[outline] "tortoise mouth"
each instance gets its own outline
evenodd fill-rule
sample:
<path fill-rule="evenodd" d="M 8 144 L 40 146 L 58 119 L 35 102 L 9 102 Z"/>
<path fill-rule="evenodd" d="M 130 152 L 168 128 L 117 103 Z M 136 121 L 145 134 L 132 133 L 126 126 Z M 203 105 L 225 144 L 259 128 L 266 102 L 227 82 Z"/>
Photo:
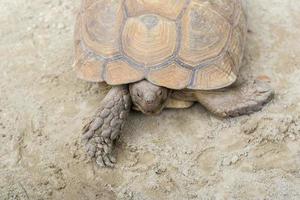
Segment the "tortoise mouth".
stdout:
<path fill-rule="evenodd" d="M 135 106 L 134 109 L 139 111 L 146 115 L 151 116 L 153 116 L 161 114 L 162 110 L 163 110 L 164 106 L 161 106 L 159 109 L 155 110 L 147 110 L 143 109 L 143 105 L 142 107 L 139 103 L 134 102 Z"/>

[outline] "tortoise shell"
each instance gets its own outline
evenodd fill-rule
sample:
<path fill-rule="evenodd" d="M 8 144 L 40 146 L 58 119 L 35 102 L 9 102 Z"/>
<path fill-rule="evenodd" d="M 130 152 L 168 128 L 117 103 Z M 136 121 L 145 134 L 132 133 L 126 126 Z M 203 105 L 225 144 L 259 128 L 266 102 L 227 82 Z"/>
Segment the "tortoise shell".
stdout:
<path fill-rule="evenodd" d="M 75 30 L 75 66 L 78 77 L 88 81 L 99 82 L 105 82 L 111 85 L 117 85 L 131 83 L 145 79 L 157 85 L 177 90 L 181 89 L 208 90 L 226 87 L 236 81 L 238 71 L 242 61 L 246 32 L 246 18 L 243 7 L 243 0 L 166 0 L 162 1 L 154 0 L 83 0 L 81 8 L 77 18 Z"/>

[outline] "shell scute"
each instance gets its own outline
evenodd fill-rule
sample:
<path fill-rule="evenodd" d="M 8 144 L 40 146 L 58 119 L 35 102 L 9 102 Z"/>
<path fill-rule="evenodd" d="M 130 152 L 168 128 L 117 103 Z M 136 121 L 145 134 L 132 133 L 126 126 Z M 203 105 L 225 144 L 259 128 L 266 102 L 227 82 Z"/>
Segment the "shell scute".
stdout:
<path fill-rule="evenodd" d="M 138 81 L 144 78 L 144 71 L 133 68 L 130 64 L 122 60 L 118 60 L 107 63 L 106 68 L 104 75 L 104 78 L 108 84 L 113 85 L 119 85 L 125 83 L 130 83 Z"/>
<path fill-rule="evenodd" d="M 101 76 L 103 69 L 104 60 L 97 59 L 84 49 L 83 46 L 81 39 L 81 29 L 82 23 L 80 15 L 79 17 L 78 15 L 75 27 L 74 37 L 75 45 L 75 60 L 74 65 L 77 75 L 79 78 L 93 82 L 102 82 L 103 80 Z"/>
<path fill-rule="evenodd" d="M 188 69 L 184 68 L 177 63 L 173 63 L 162 69 L 158 70 L 154 70 L 150 72 L 147 78 L 147 79 L 153 83 L 161 86 L 168 87 L 174 89 L 182 89 L 186 88 L 189 84 L 192 76 L 192 71 Z"/>
<path fill-rule="evenodd" d="M 122 37 L 122 44 L 124 52 L 127 56 L 144 65 L 149 66 L 159 64 L 165 60 L 173 54 L 176 48 L 176 39 L 177 35 L 176 30 L 176 24 L 170 20 L 154 15 L 144 15 L 139 17 L 129 18 L 126 22 L 123 32 Z"/>
<path fill-rule="evenodd" d="M 87 2 L 86 8 L 82 12 L 81 16 L 83 21 L 82 28 L 82 39 L 87 47 L 93 50 L 97 54 L 101 55 L 105 57 L 110 57 L 115 55 L 119 53 L 120 44 L 119 43 L 119 34 L 121 30 L 121 25 L 125 19 L 122 1 L 120 0 L 100 0 L 93 3 Z"/>
<path fill-rule="evenodd" d="M 179 16 L 188 0 L 166 0 L 162 1 L 158 0 L 126 0 L 126 5 L 127 11 L 129 16 L 137 16 L 147 14 L 155 14 L 169 19 L 174 20 Z"/>
<path fill-rule="evenodd" d="M 193 0 L 183 17 L 182 22 L 182 37 L 181 46 L 179 52 L 179 57 L 183 62 L 188 64 L 192 66 L 196 66 L 208 59 L 214 58 L 220 54 L 223 50 L 229 38 L 231 30 L 231 26 L 223 17 L 216 13 L 211 11 L 211 5 L 207 3 L 201 3 L 201 4 Z"/>
<path fill-rule="evenodd" d="M 210 90 L 223 88 L 230 85 L 236 81 L 237 77 L 233 71 L 234 67 L 234 63 L 232 61 L 231 57 L 227 54 L 222 58 L 220 59 L 216 62 L 205 67 L 205 68 L 198 70 L 195 77 L 195 81 L 194 85 L 190 87 L 190 89 L 203 90 Z"/>

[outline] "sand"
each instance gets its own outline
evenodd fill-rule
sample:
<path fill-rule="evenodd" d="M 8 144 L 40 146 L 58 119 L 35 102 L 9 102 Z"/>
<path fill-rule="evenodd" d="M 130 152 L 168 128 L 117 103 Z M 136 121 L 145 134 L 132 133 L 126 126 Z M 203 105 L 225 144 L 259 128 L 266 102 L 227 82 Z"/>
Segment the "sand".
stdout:
<path fill-rule="evenodd" d="M 187 110 L 166 110 L 160 116 L 150 117 L 135 112 L 130 115 L 127 125 L 117 145 L 117 154 L 118 163 L 114 169 L 104 169 L 96 167 L 86 156 L 80 141 L 80 131 L 86 119 L 92 115 L 106 92 L 103 87 L 78 80 L 72 67 L 73 57 L 73 24 L 80 1 L 62 0 L 1 0 L 0 5 L 0 157 L 0 199 L 67 199 L 134 200 L 231 199 L 300 199 L 300 56 L 300 0 L 248 0 L 249 31 L 244 66 L 241 74 L 248 77 L 249 73 L 254 77 L 264 75 L 269 76 L 276 93 L 275 99 L 261 111 L 250 116 L 244 116 L 232 119 L 222 119 L 214 117 L 199 104 Z"/>

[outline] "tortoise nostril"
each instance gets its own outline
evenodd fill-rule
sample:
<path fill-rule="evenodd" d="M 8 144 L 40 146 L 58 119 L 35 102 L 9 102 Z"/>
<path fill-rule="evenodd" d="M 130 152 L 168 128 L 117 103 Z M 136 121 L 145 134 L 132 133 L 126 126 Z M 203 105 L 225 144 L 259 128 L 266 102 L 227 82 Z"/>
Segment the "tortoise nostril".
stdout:
<path fill-rule="evenodd" d="M 146 100 L 146 103 L 149 104 L 153 104 L 154 101 L 152 100 Z"/>

